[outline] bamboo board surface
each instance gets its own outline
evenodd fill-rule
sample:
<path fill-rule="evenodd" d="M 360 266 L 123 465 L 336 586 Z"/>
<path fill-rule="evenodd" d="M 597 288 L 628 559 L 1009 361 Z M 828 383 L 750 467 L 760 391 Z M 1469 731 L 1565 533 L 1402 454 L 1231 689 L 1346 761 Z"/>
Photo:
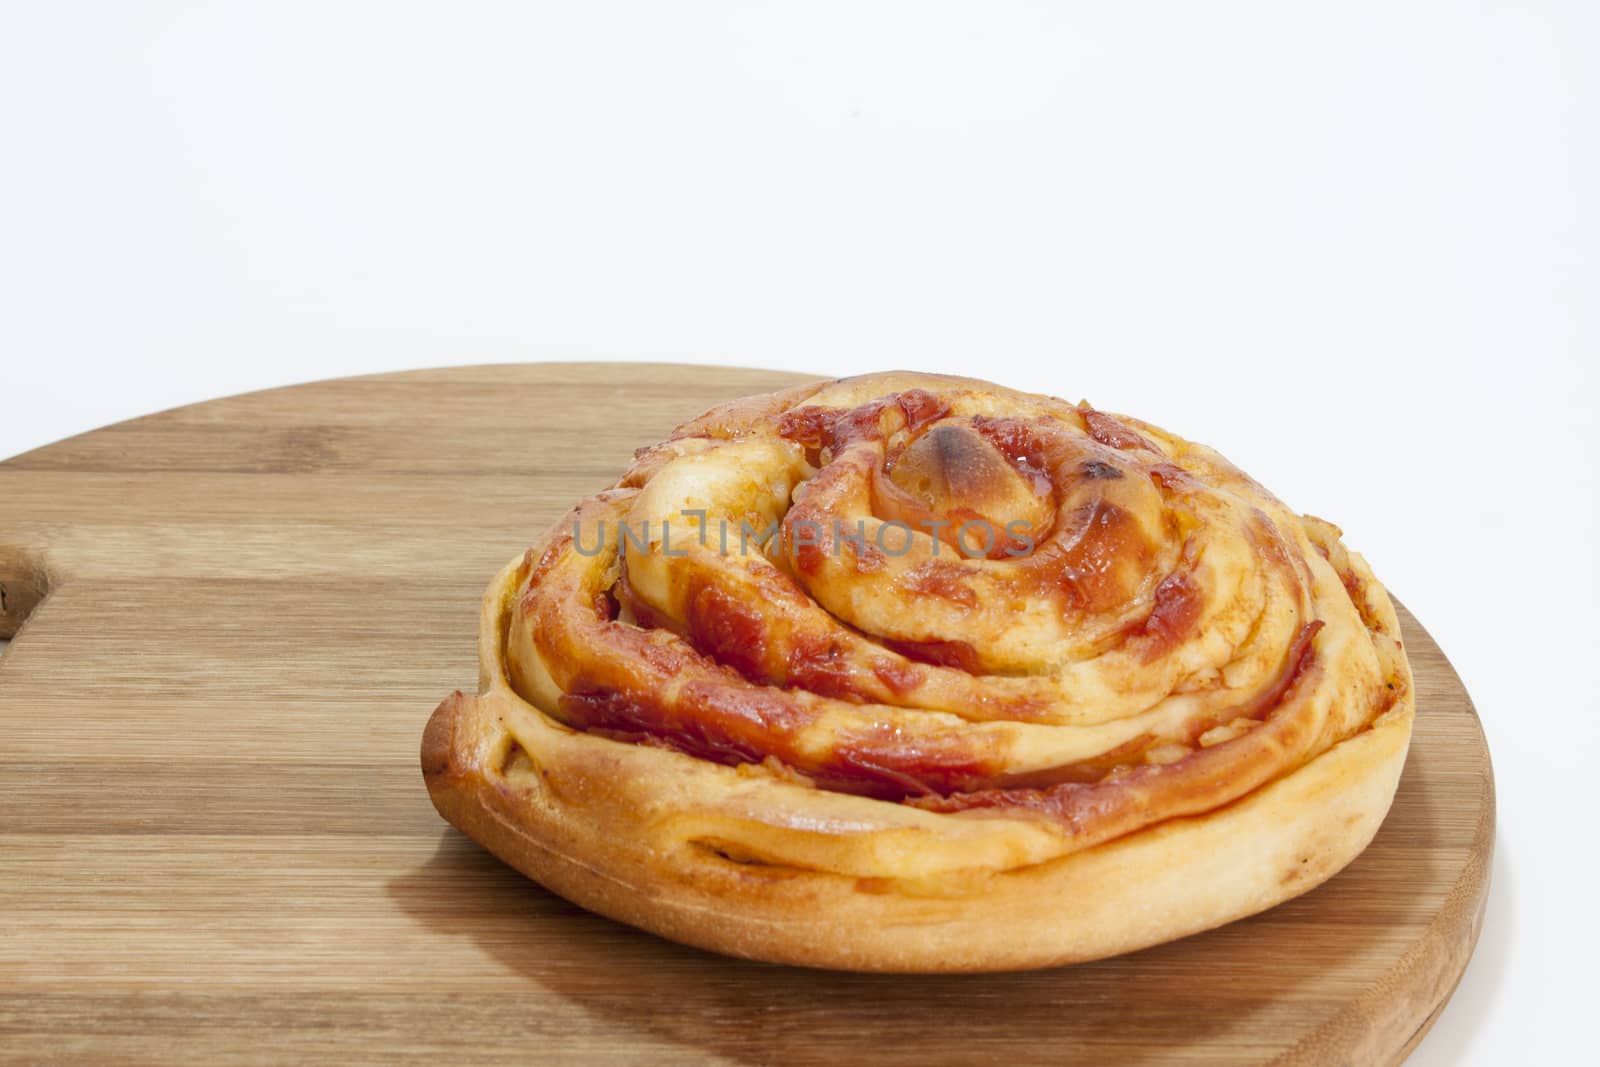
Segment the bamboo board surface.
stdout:
<path fill-rule="evenodd" d="M 1332 882 L 1259 917 L 1128 957 L 1041 973 L 927 978 L 829 974 L 734 961 L 677 946 L 585 913 L 522 879 L 439 820 L 423 790 L 416 753 L 425 718 L 448 691 L 474 687 L 476 602 L 493 572 L 580 497 L 612 481 L 637 447 L 714 402 L 795 382 L 779 373 L 663 365 L 550 364 L 449 369 L 324 382 L 213 401 L 98 430 L 0 463 L 0 638 L 25 623 L 0 661 L 0 1060 L 206 1063 L 368 1061 L 946 1064 L 972 1062 L 1370 1063 L 1400 1058 L 1425 1031 L 1465 967 L 1484 911 L 1494 826 L 1493 782 L 1483 736 L 1467 693 L 1426 631 L 1401 609 L 1419 692 L 1416 736 L 1394 808 L 1371 848 Z"/>

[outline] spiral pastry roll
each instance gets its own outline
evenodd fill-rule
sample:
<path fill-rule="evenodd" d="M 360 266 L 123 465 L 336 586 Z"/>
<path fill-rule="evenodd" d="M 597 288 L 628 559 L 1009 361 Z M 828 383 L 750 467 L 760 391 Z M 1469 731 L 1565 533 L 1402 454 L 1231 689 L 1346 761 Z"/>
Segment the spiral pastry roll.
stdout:
<path fill-rule="evenodd" d="M 482 605 L 479 695 L 446 698 L 425 730 L 422 764 L 432 799 L 445 818 L 532 878 L 585 907 L 692 945 L 772 961 L 852 969 L 938 972 L 1025 968 L 1103 957 L 1203 930 L 1265 909 L 1330 877 L 1366 847 L 1390 805 L 1409 741 L 1415 697 L 1394 608 L 1381 585 L 1330 523 L 1297 514 L 1214 451 L 1134 419 L 964 378 L 892 372 L 814 384 L 717 407 L 640 452 L 615 486 L 584 500 L 493 580 Z"/>

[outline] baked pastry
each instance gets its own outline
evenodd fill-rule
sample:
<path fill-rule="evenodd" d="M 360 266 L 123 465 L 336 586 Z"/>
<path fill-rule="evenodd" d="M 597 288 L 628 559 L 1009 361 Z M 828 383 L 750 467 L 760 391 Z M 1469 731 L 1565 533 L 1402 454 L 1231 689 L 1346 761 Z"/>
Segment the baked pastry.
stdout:
<path fill-rule="evenodd" d="M 1368 844 L 1390 805 L 1409 743 L 1415 698 L 1394 609 L 1382 586 L 1329 522 L 1297 515 L 1214 451 L 1130 418 L 968 379 L 898 372 L 812 384 L 717 407 L 640 452 L 616 486 L 584 500 L 493 580 L 482 603 L 479 695 L 451 694 L 430 718 L 421 747 L 425 782 L 441 815 L 514 867 L 581 906 L 699 947 L 768 961 L 848 969 L 938 973 L 1039 967 L 1121 953 L 1227 923 L 1302 893 L 1336 873 Z"/>

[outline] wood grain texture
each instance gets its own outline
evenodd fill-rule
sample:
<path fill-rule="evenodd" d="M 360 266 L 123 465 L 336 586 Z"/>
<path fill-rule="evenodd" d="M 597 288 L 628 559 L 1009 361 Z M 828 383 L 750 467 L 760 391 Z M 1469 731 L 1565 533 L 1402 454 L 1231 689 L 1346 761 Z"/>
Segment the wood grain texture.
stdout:
<path fill-rule="evenodd" d="M 452 369 L 327 382 L 214 401 L 107 428 L 0 463 L 0 638 L 27 619 L 0 663 L 0 1058 L 24 1062 L 531 1061 L 941 1064 L 975 1062 L 1369 1063 L 1402 1058 L 1430 1024 L 1465 967 L 1484 911 L 1494 826 L 1493 776 L 1469 697 L 1427 633 L 1401 609 L 1419 692 L 1415 741 L 1392 813 L 1370 849 L 1331 883 L 1260 916 L 1167 946 L 1086 966 L 1012 975 L 915 978 L 809 972 L 712 957 L 591 916 L 527 882 L 438 820 L 422 786 L 416 755 L 423 722 L 445 692 L 474 686 L 476 601 L 495 569 L 582 495 L 611 482 L 637 447 L 716 401 L 794 382 L 790 375 L 728 369 L 574 364 Z"/>

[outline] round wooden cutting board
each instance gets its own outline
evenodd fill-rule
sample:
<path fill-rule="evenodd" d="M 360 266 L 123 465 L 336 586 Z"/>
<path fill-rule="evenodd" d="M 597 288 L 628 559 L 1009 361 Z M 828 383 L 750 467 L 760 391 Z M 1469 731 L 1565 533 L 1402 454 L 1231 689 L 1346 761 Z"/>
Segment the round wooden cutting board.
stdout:
<path fill-rule="evenodd" d="M 1372 1063 L 1401 1058 L 1426 1030 L 1466 966 L 1484 909 L 1494 825 L 1493 783 L 1483 735 L 1466 692 L 1425 630 L 1401 610 L 1420 695 L 1414 744 L 1392 812 L 1371 848 L 1329 884 L 1253 919 L 1131 956 L 1051 971 L 990 976 L 900 978 L 804 971 L 726 959 L 681 947 L 583 912 L 515 874 L 438 819 L 420 781 L 418 743 L 427 715 L 449 690 L 474 688 L 476 604 L 489 577 L 579 497 L 612 482 L 635 448 L 717 401 L 794 382 L 782 374 L 682 366 L 570 364 L 452 369 L 325 382 L 214 401 L 99 430 L 0 463 L 0 636 L 23 624 L 0 664 L 0 1059 L 212 1064 L 314 1058 L 338 1061 L 874 1063 L 1058 1062 Z"/>

